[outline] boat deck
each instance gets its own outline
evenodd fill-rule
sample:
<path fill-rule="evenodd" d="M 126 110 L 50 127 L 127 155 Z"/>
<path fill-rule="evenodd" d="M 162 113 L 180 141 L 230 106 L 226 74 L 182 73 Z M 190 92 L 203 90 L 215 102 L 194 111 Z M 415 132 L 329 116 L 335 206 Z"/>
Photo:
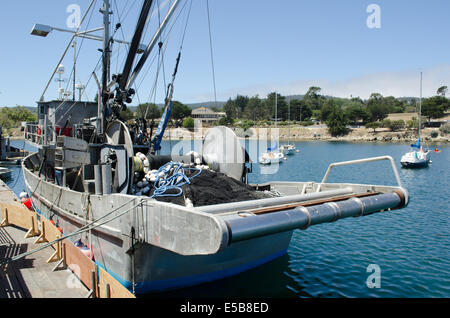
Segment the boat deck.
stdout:
<path fill-rule="evenodd" d="M 69 269 L 63 270 L 51 271 L 55 267 L 55 263 L 46 263 L 53 252 L 49 247 L 5 266 L 0 267 L 0 298 L 85 298 L 89 291 L 87 289 Z M 25 231 L 16 227 L 10 226 L 8 227 L 0 227 L 0 259 L 14 256 L 38 248 L 39 244 L 34 244 L 35 238 L 24 238 Z M 0 180 L 0 202 L 13 204 L 17 203 L 17 199 L 13 192 Z"/>

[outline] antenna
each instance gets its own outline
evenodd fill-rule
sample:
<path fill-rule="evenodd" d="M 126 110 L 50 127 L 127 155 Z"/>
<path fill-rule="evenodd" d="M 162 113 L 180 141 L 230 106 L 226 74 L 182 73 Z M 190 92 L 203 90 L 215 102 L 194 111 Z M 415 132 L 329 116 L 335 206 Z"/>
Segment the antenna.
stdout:
<path fill-rule="evenodd" d="M 79 101 L 81 101 L 82 97 L 82 93 L 85 88 L 85 85 L 81 83 L 79 83 L 75 85 L 75 87 L 79 92 Z"/>
<path fill-rule="evenodd" d="M 61 83 L 65 82 L 65 79 L 62 78 L 63 73 L 64 75 L 65 70 L 64 66 L 61 64 L 60 64 L 57 69 L 56 72 L 58 74 L 58 78 L 54 80 L 57 82 L 58 82 L 58 92 L 59 100 L 63 100 L 62 99 L 64 92 L 64 87 L 63 89 Z"/>

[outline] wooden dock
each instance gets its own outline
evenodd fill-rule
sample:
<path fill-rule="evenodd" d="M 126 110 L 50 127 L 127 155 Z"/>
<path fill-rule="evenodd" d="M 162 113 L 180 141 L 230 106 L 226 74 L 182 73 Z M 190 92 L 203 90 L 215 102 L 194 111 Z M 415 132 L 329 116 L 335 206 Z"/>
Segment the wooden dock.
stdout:
<path fill-rule="evenodd" d="M 25 257 L 0 268 L 0 298 L 82 298 L 86 296 L 89 291 L 69 269 L 65 269 L 52 271 L 56 264 L 46 262 L 54 252 L 51 247 Z M 41 247 L 33 242 L 37 239 L 32 237 L 25 238 L 26 230 L 13 226 L 7 227 L 0 227 L 0 259 L 9 258 Z M 21 204 L 13 192 L 0 179 L 0 203 L 3 204 L 21 206 Z"/>
<path fill-rule="evenodd" d="M 91 259 L 86 256 L 70 241 L 64 238 L 58 228 L 51 221 L 37 215 L 36 212 L 28 210 L 4 182 L 0 179 L 0 261 L 31 251 L 41 248 L 45 243 L 49 246 L 5 265 L 0 265 L 0 298 L 134 298 L 136 297 L 104 270 L 100 268 Z"/>

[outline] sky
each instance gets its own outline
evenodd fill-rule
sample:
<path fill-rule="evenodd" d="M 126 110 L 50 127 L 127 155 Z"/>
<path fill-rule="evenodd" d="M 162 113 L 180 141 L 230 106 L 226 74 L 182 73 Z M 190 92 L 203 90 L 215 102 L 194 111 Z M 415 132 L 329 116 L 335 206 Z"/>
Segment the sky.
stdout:
<path fill-rule="evenodd" d="M 348 98 L 358 96 L 366 100 L 374 91 L 388 97 L 420 96 L 420 72 L 423 72 L 423 96 L 433 96 L 441 85 L 450 86 L 450 0 L 276 0 L 209 0 L 211 35 L 214 69 L 212 65 L 206 0 L 193 0 L 183 45 L 181 62 L 175 83 L 174 99 L 187 103 L 215 101 L 214 78 L 217 100 L 225 101 L 238 95 L 266 97 L 268 93 L 276 91 L 283 95 L 305 94 L 310 86 L 322 87 L 322 94 Z M 2 29 L 2 41 L 0 46 L 0 106 L 35 106 L 71 37 L 69 33 L 54 31 L 45 38 L 29 34 L 35 22 L 68 29 L 73 12 L 67 9 L 74 5 L 80 6 L 82 16 L 92 0 L 17 0 L 1 2 L 0 25 Z M 157 62 L 149 63 L 137 81 L 138 95 L 132 104 L 150 102 L 163 103 L 166 85 L 170 82 L 181 41 L 189 5 L 185 5 L 172 29 L 164 56 L 164 67 L 154 95 L 153 90 Z M 77 39 L 80 54 L 77 63 L 77 82 L 88 83 L 84 97 L 93 100 L 97 91 L 94 80 L 89 78 L 100 57 L 101 42 Z M 118 20 L 117 13 L 123 26 L 124 39 L 130 40 L 135 26 L 142 0 L 112 0 L 114 25 Z M 113 48 L 112 72 L 120 73 L 127 50 L 125 46 L 116 43 Z M 88 14 L 80 30 L 101 26 L 101 16 L 98 11 L 102 1 L 96 0 L 92 14 Z M 154 11 L 142 42 L 148 44 L 156 27 L 159 15 Z M 70 48 L 63 62 L 67 72 L 61 77 L 67 82 L 70 78 L 74 52 Z M 44 99 L 49 100 L 57 97 L 58 82 L 52 81 Z M 170 0 L 158 0 L 162 16 L 167 10 Z M 115 38 L 122 39 L 122 31 L 118 31 Z"/>

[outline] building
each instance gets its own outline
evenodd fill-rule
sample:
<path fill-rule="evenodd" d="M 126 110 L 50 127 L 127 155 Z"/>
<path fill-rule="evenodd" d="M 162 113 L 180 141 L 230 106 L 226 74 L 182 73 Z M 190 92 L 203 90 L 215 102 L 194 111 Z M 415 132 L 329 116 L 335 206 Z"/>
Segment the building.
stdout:
<path fill-rule="evenodd" d="M 215 123 L 223 117 L 226 117 L 226 114 L 223 112 L 215 112 L 212 110 L 208 108 L 204 107 L 199 107 L 201 108 L 194 109 L 192 112 L 191 117 L 194 119 L 198 119 L 205 123 Z"/>

